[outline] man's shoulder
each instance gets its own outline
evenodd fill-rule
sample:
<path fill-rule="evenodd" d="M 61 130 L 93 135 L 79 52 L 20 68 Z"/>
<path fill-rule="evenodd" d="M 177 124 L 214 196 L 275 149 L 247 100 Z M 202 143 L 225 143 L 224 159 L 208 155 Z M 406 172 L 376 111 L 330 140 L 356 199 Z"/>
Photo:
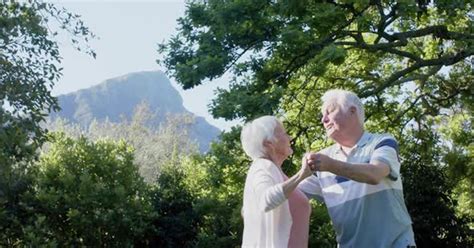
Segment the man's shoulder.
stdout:
<path fill-rule="evenodd" d="M 388 146 L 393 148 L 398 151 L 398 142 L 394 136 L 388 133 L 375 133 L 373 134 L 372 135 L 370 144 L 371 142 L 373 149 L 376 149 L 381 147 Z"/>
<path fill-rule="evenodd" d="M 396 142 L 397 142 L 396 138 L 392 135 L 389 133 L 368 133 L 370 136 L 370 141 L 372 144 L 376 144 L 385 140 L 392 140 Z"/>

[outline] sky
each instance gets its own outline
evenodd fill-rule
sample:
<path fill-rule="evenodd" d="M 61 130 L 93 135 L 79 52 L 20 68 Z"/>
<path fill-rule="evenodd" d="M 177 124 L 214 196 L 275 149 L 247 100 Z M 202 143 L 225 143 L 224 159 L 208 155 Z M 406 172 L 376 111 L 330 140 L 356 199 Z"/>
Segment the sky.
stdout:
<path fill-rule="evenodd" d="M 71 12 L 80 15 L 83 22 L 98 38 L 89 43 L 97 55 L 95 59 L 74 49 L 66 37 L 59 37 L 59 47 L 62 58 L 63 76 L 56 84 L 52 91 L 53 95 L 65 94 L 81 89 L 87 88 L 100 83 L 108 79 L 134 72 L 156 70 L 165 71 L 165 68 L 159 66 L 156 61 L 159 57 L 157 50 L 157 44 L 169 39 L 172 35 L 177 33 L 177 19 L 185 14 L 185 2 L 178 0 L 119 1 L 78 1 L 62 0 L 64 1 L 51 1 L 59 6 L 64 7 Z M 186 91 L 182 90 L 171 77 L 170 79 L 173 85 L 181 94 L 185 108 L 199 116 L 203 116 L 210 123 L 223 130 L 229 130 L 237 121 L 227 122 L 222 119 L 215 120 L 208 112 L 208 105 L 214 97 L 214 88 L 227 88 L 230 75 L 224 75 L 224 77 Z"/>

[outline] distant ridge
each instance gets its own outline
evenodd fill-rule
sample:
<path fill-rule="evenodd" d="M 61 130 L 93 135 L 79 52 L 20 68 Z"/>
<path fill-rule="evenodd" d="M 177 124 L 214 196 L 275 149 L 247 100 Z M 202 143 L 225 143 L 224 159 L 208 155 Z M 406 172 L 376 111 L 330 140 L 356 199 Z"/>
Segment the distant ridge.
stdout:
<path fill-rule="evenodd" d="M 190 131 L 191 138 L 197 140 L 201 151 L 207 151 L 211 141 L 216 139 L 220 132 L 218 128 L 210 124 L 202 117 L 196 116 L 184 108 L 182 98 L 178 92 L 171 84 L 169 80 L 163 72 L 157 71 L 148 71 L 132 73 L 107 80 L 95 86 L 70 93 L 58 96 L 59 104 L 61 107 L 61 111 L 51 114 L 52 119 L 60 117 L 79 124 L 83 126 L 87 126 L 95 119 L 99 121 L 103 121 L 107 118 L 113 122 L 119 122 L 122 116 L 131 119 L 136 106 L 145 101 L 149 106 L 152 111 L 156 111 L 158 114 L 154 123 L 158 124 L 165 120 L 166 114 L 192 114 L 195 118 L 195 122 Z"/>

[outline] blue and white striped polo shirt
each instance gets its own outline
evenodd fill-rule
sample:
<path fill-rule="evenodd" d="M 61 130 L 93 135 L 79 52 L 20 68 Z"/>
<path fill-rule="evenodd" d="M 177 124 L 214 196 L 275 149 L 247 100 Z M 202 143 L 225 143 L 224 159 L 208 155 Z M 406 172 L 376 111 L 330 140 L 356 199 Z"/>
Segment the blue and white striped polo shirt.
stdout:
<path fill-rule="evenodd" d="M 342 151 L 340 146 L 335 144 L 325 149 L 321 152 L 335 159 L 351 163 L 372 163 L 377 160 L 390 166 L 390 174 L 377 185 L 373 185 L 357 182 L 329 172 L 315 172 L 316 176 L 312 176 L 303 181 L 298 187 L 309 197 L 324 201 L 327 207 L 337 235 L 337 241 L 340 247 L 367 247 L 374 248 L 401 247 L 405 248 L 409 245 L 415 245 L 411 224 L 411 220 L 404 202 L 402 184 L 399 174 L 400 166 L 398 155 L 398 144 L 392 136 L 384 134 L 372 134 L 366 131 L 347 157 Z"/>

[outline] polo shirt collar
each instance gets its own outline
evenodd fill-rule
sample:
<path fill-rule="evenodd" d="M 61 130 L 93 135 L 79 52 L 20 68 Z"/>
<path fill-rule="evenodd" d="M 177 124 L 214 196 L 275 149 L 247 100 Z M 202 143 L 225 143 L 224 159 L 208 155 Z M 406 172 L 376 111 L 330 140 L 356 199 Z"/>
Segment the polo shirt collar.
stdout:
<path fill-rule="evenodd" d="M 365 146 L 369 141 L 371 137 L 370 133 L 366 131 L 364 131 L 363 134 L 354 147 L 354 149 L 357 148 Z M 342 146 L 338 144 L 337 145 L 338 149 L 337 152 L 342 151 Z"/>
<path fill-rule="evenodd" d="M 355 147 L 362 147 L 366 145 L 369 141 L 371 136 L 369 132 L 364 131 L 363 135 L 361 137 L 357 143 L 356 143 Z"/>

